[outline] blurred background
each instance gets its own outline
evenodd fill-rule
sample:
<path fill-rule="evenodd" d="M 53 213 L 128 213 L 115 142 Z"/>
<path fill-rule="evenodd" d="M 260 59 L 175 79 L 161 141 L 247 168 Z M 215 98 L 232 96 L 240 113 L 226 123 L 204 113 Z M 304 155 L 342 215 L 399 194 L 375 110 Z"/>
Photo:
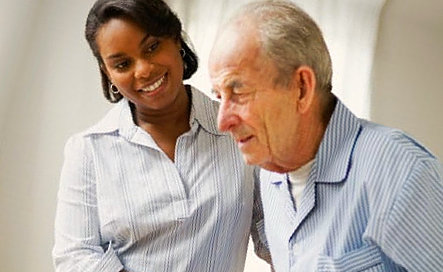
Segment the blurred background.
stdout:
<path fill-rule="evenodd" d="M 53 271 L 51 253 L 53 242 L 53 226 L 60 170 L 63 160 L 63 147 L 69 136 L 97 122 L 111 106 L 102 96 L 97 65 L 84 38 L 83 29 L 88 11 L 94 0 L 22 0 L 12 1 L 0 0 L 0 236 L 0 261 L 3 271 Z M 334 91 L 358 116 L 406 131 L 432 150 L 439 158 L 443 157 L 443 9 L 442 0 L 328 0 L 308 1 L 296 1 L 317 20 L 323 30 L 333 57 L 334 73 Z M 207 57 L 218 26 L 228 14 L 247 0 L 169 0 L 170 4 L 180 16 L 201 60 L 201 69 L 189 82 L 206 92 L 210 92 L 206 69 Z M 269 271 L 265 264 L 249 252 L 245 271 Z"/>

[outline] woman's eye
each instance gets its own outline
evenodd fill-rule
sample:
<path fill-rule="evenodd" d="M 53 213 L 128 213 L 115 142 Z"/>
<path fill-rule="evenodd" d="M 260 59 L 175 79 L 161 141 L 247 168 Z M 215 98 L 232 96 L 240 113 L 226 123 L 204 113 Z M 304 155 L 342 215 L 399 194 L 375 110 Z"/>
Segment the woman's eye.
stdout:
<path fill-rule="evenodd" d="M 159 45 L 159 41 L 154 41 L 153 43 L 149 44 L 148 49 L 147 47 L 147 52 L 150 53 L 154 52 L 158 47 Z"/>
<path fill-rule="evenodd" d="M 114 65 L 114 68 L 118 70 L 123 70 L 127 68 L 128 68 L 129 64 L 129 61 L 121 61 L 123 62 L 119 62 Z"/>

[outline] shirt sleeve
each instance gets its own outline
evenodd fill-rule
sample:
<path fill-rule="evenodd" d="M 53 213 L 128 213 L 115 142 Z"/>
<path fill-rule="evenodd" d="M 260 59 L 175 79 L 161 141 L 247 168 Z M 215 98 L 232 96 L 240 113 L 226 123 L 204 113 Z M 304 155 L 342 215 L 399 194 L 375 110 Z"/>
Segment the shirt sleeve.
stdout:
<path fill-rule="evenodd" d="M 69 139 L 65 147 L 65 159 L 61 173 L 55 222 L 55 244 L 52 252 L 55 269 L 56 271 L 89 272 L 116 272 L 122 270 L 123 266 L 113 249 L 111 241 L 101 242 L 97 204 L 95 177 L 95 173 L 89 148 L 85 139 L 79 136 L 75 136 Z"/>
<path fill-rule="evenodd" d="M 259 168 L 254 168 L 254 194 L 253 215 L 251 227 L 251 235 L 254 245 L 254 250 L 256 255 L 268 263 L 272 265 L 272 261 L 270 253 L 268 246 L 264 228 L 264 217 L 262 204 L 260 192 Z"/>
<path fill-rule="evenodd" d="M 443 229 L 441 225 L 443 221 L 443 192 L 442 169 L 441 164 L 435 159 L 418 161 L 412 169 L 405 184 L 398 195 L 388 218 L 382 242 L 382 249 L 392 260 L 405 268 L 409 271 L 439 271 L 443 266 Z"/>

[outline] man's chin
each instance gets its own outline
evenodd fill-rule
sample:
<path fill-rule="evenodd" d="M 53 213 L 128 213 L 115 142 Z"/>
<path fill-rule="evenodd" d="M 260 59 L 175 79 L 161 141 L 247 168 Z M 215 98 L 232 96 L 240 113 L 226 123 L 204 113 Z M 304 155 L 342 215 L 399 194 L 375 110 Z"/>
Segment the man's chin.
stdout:
<path fill-rule="evenodd" d="M 244 153 L 242 153 L 244 161 L 247 163 L 245 164 L 252 165 L 259 165 L 260 163 L 261 162 L 257 160 L 257 158 L 250 154 Z"/>
<path fill-rule="evenodd" d="M 248 165 L 253 165 L 258 166 L 263 169 L 273 172 L 280 173 L 287 173 L 288 171 L 289 170 L 285 168 L 270 161 L 262 160 L 260 161 L 256 159 L 255 161 L 253 158 L 246 158 L 244 155 L 244 158 L 245 160 Z"/>
<path fill-rule="evenodd" d="M 274 172 L 283 173 L 287 172 L 286 169 L 274 163 L 270 157 L 266 154 L 262 154 L 250 153 L 242 152 L 243 158 L 246 164 L 251 165 L 258 166 L 263 169 Z"/>
<path fill-rule="evenodd" d="M 262 168 L 267 169 L 267 167 L 266 167 L 268 164 L 265 159 L 253 154 L 243 153 L 243 158 L 246 163 L 245 164 L 258 166 Z"/>

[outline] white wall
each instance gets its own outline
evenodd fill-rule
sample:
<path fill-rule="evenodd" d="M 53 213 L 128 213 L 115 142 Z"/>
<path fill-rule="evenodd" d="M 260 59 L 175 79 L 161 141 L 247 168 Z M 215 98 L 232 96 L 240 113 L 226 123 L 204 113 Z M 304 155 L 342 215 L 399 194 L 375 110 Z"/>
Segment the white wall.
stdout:
<path fill-rule="evenodd" d="M 50 253 L 53 242 L 53 224 L 59 173 L 62 162 L 63 146 L 68 136 L 90 125 L 100 118 L 109 106 L 102 97 L 96 64 L 83 37 L 83 29 L 87 11 L 94 0 L 24 0 L 12 1 L 0 0 L 0 95 L 0 256 L 1 270 L 11 272 L 34 271 L 53 271 Z M 442 88 L 443 84 L 443 12 L 441 0 L 390 0 L 382 15 L 374 72 L 374 91 L 372 97 L 371 115 L 374 120 L 403 129 L 416 136 L 443 158 L 443 124 L 441 107 L 443 100 Z M 262 271 L 249 266 L 251 271 Z"/>
<path fill-rule="evenodd" d="M 378 45 L 376 51 L 373 75 L 374 80 L 371 107 L 371 119 L 390 126 L 403 129 L 430 148 L 439 158 L 443 160 L 443 0 L 429 0 L 425 1 L 413 0 L 389 0 L 381 16 Z"/>
<path fill-rule="evenodd" d="M 101 116 L 107 105 L 102 97 L 97 70 L 92 56 L 83 37 L 83 26 L 91 1 L 66 0 L 58 1 L 19 0 L 2 3 L 0 29 L 2 34 L 0 42 L 2 50 L 1 80 L 0 175 L 0 249 L 1 271 L 53 271 L 50 253 L 53 242 L 53 224 L 59 173 L 62 161 L 62 155 L 64 143 L 69 135 L 86 127 Z"/>

